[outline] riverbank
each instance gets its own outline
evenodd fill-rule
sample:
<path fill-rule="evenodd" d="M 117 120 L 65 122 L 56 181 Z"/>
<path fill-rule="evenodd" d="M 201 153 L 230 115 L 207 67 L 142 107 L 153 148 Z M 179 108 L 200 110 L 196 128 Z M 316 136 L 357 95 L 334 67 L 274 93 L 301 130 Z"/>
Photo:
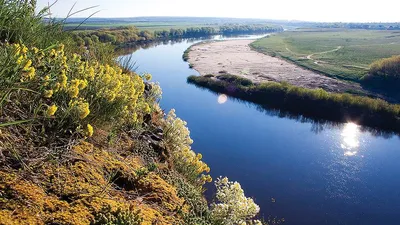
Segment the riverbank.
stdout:
<path fill-rule="evenodd" d="M 185 122 L 177 117 L 173 109 L 166 115 L 159 104 L 162 95 L 160 85 L 150 82 L 152 76 L 147 73 L 135 73 L 135 62 L 129 59 L 118 61 L 110 43 L 102 44 L 94 37 L 87 37 L 85 41 L 93 43 L 89 48 L 76 48 L 77 43 L 71 33 L 62 31 L 63 24 L 53 20 L 43 23 L 43 15 L 48 15 L 50 9 L 43 9 L 39 15 L 35 15 L 36 1 L 0 1 L 1 28 L 4 32 L 0 34 L 0 88 L 0 176 L 0 225 L 56 224 L 65 225 L 70 224 L 85 225 L 122 224 L 143 225 L 162 224 L 169 225 L 180 224 L 195 225 L 240 224 L 263 225 L 260 221 L 253 219 L 261 209 L 251 198 L 246 197 L 239 184 L 222 177 L 215 180 L 216 198 L 209 202 L 204 198 L 205 184 L 211 182 L 210 167 L 202 160 L 202 156 L 191 149 L 192 140 Z M 234 195 L 225 190 L 233 190 Z M 226 212 L 222 209 L 233 209 Z"/>
<path fill-rule="evenodd" d="M 240 99 L 250 101 L 261 105 L 265 105 L 272 108 L 277 108 L 291 112 L 300 113 L 306 116 L 340 122 L 345 122 L 354 121 L 358 124 L 390 131 L 400 132 L 400 105 L 390 104 L 382 100 L 359 96 L 350 94 L 330 93 L 320 89 L 314 90 L 295 86 L 287 83 L 271 82 L 254 83 L 252 80 L 237 76 L 225 74 L 223 75 L 189 76 L 188 82 L 211 90 L 219 93 L 223 93 Z"/>
<path fill-rule="evenodd" d="M 210 42 L 192 46 L 189 53 L 186 53 L 188 62 L 202 75 L 224 73 L 235 74 L 255 82 L 262 82 L 269 81 L 284 82 L 301 87 L 314 89 L 321 88 L 329 92 L 336 92 L 367 93 L 359 84 L 346 82 L 331 78 L 322 75 L 299 67 L 284 60 L 263 54 L 252 50 L 249 46 L 253 41 L 251 40 L 231 40 L 233 41 L 214 42 Z"/>

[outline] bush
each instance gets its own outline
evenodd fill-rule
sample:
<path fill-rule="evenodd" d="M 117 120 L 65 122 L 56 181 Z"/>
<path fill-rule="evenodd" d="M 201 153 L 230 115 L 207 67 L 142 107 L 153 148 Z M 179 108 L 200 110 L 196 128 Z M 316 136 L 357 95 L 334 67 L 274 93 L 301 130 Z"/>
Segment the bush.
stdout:
<path fill-rule="evenodd" d="M 216 196 L 216 202 L 211 205 L 211 212 L 212 218 L 216 224 L 230 225 L 233 224 L 254 224 L 261 225 L 261 221 L 253 221 L 252 219 L 258 214 L 260 209 L 258 205 L 254 203 L 253 199 L 246 197 L 243 190 L 238 182 L 231 182 L 226 178 L 219 178 L 215 181 L 215 185 L 217 189 Z"/>
<path fill-rule="evenodd" d="M 370 70 L 370 75 L 375 76 L 385 76 L 400 79 L 400 55 L 396 56 L 392 56 L 392 57 L 379 60 L 372 63 Z"/>
<path fill-rule="evenodd" d="M 113 212 L 110 207 L 104 207 L 101 212 L 97 213 L 97 215 L 95 215 L 95 219 L 92 224 L 95 225 L 141 225 L 143 221 L 143 219 L 139 216 L 139 212 L 133 212 L 129 210 L 125 210 L 119 209 Z"/>
<path fill-rule="evenodd" d="M 134 124 L 145 114 L 150 112 L 150 108 L 143 95 L 145 86 L 142 78 L 134 73 L 123 73 L 119 67 L 86 62 L 82 60 L 80 55 L 75 54 L 71 57 L 65 56 L 63 44 L 46 49 L 30 48 L 17 44 L 11 45 L 7 44 L 1 49 L 0 58 L 0 80 L 2 101 L 3 115 L 14 115 L 12 123 L 28 123 L 32 125 L 33 133 L 44 131 L 53 137 L 70 135 L 78 133 L 90 136 L 93 130 L 91 125 L 98 126 L 106 124 L 117 126 Z M 1 125 L 6 126 L 9 120 Z M 13 112 L 22 112 L 17 115 Z"/>
<path fill-rule="evenodd" d="M 371 85 L 376 87 L 389 89 L 389 91 L 395 91 L 399 94 L 400 86 L 400 55 L 396 56 L 393 56 L 389 58 L 381 59 L 371 64 L 369 74 L 362 79 L 367 83 Z"/>
<path fill-rule="evenodd" d="M 164 125 L 164 142 L 168 150 L 170 150 L 175 168 L 189 180 L 193 183 L 203 184 L 212 181 L 211 176 L 202 173 L 209 173 L 210 169 L 202 160 L 201 162 L 202 156 L 201 154 L 197 154 L 192 150 L 190 146 L 194 141 L 190 138 L 190 132 L 186 126 L 186 122 L 176 117 L 175 110 L 171 110 L 168 114 L 165 121 Z"/>

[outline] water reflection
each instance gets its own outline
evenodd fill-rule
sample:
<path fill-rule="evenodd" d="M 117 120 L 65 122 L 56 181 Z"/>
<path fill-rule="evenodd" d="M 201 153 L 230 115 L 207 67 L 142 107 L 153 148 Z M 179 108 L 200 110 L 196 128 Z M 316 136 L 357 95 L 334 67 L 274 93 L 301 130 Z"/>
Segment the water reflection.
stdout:
<path fill-rule="evenodd" d="M 227 102 L 228 98 L 228 96 L 224 94 L 222 94 L 218 96 L 218 102 L 219 104 L 223 104 Z"/>
<path fill-rule="evenodd" d="M 252 35 L 216 35 L 204 37 L 182 38 L 177 38 L 170 40 L 165 40 L 153 41 L 138 43 L 129 43 L 124 46 L 119 48 L 116 50 L 118 55 L 128 55 L 133 53 L 141 49 L 147 49 L 159 46 L 160 45 L 173 45 L 181 43 L 193 43 L 210 40 L 215 40 L 238 39 L 256 39 L 264 37 L 270 35 L 270 33 L 264 33 L 266 34 Z"/>
<path fill-rule="evenodd" d="M 344 123 L 340 121 L 335 121 L 314 117 L 310 117 L 302 115 L 302 114 L 277 108 L 274 108 L 266 105 L 262 105 L 243 100 L 229 95 L 229 100 L 235 102 L 239 102 L 244 105 L 250 108 L 253 108 L 270 116 L 273 116 L 281 118 L 287 118 L 298 122 L 305 123 L 311 123 L 311 131 L 317 134 L 322 132 L 326 130 L 330 130 L 334 128 L 338 128 L 342 129 Z M 367 132 L 371 135 L 375 137 L 381 137 L 385 139 L 390 139 L 396 136 L 400 139 L 400 133 L 396 132 L 390 130 L 378 129 L 372 127 L 362 126 L 357 125 L 353 123 L 348 123 L 344 125 L 349 124 L 347 129 L 345 125 L 344 130 L 347 130 L 346 133 L 354 132 L 356 127 L 357 133 L 363 133 Z M 221 93 L 216 92 L 207 88 L 193 84 L 200 89 L 208 91 L 216 95 L 220 97 Z M 356 143 L 350 138 L 346 138 L 347 144 L 350 146 L 354 146 Z"/>
<path fill-rule="evenodd" d="M 360 145 L 360 143 L 358 139 L 358 136 L 360 132 L 360 126 L 354 123 L 350 122 L 345 124 L 341 133 L 342 138 L 341 147 L 341 148 L 345 150 L 344 156 L 355 156 L 358 152 L 358 148 Z"/>

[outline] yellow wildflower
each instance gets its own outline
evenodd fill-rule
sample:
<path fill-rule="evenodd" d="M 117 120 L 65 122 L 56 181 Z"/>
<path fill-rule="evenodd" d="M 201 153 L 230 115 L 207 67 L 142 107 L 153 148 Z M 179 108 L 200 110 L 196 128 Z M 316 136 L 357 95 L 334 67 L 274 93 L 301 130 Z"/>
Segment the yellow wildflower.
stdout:
<path fill-rule="evenodd" d="M 197 160 L 201 160 L 202 158 L 202 154 L 198 153 L 200 154 L 197 154 L 196 158 Z"/>
<path fill-rule="evenodd" d="M 46 112 L 46 115 L 50 117 L 51 116 L 53 116 L 56 112 L 58 108 L 57 106 L 53 104 L 52 106 L 49 106 Z"/>
<path fill-rule="evenodd" d="M 88 85 L 88 84 L 87 80 L 81 80 L 80 79 L 79 84 L 78 86 L 80 90 L 85 89 Z"/>
<path fill-rule="evenodd" d="M 32 64 L 32 61 L 30 60 L 28 60 L 25 65 L 23 69 L 24 71 L 28 71 L 30 68 Z"/>
<path fill-rule="evenodd" d="M 30 80 L 32 80 L 35 76 L 36 71 L 34 67 L 30 67 L 26 74 L 26 77 Z"/>
<path fill-rule="evenodd" d="M 56 83 L 54 86 L 54 92 L 58 92 L 60 90 L 61 86 L 61 84 L 60 83 Z"/>
<path fill-rule="evenodd" d="M 93 127 L 89 124 L 87 124 L 86 134 L 88 137 L 92 137 L 94 132 Z"/>
<path fill-rule="evenodd" d="M 95 71 L 93 67 L 90 67 L 89 69 L 88 78 L 91 80 L 93 80 L 95 76 Z"/>
<path fill-rule="evenodd" d="M 83 119 L 87 117 L 90 113 L 89 106 L 89 104 L 82 99 L 78 99 L 70 102 L 70 106 L 75 113 L 76 113 L 79 118 L 79 119 Z"/>
<path fill-rule="evenodd" d="M 89 106 L 89 104 L 87 103 L 83 103 L 79 109 L 79 118 L 82 119 L 86 118 L 90 113 Z"/>
<path fill-rule="evenodd" d="M 144 77 L 147 81 L 150 81 L 152 79 L 152 75 L 150 74 L 145 74 Z"/>
<path fill-rule="evenodd" d="M 39 51 L 39 49 L 35 47 L 33 47 L 32 50 L 34 53 L 35 54 L 37 54 Z"/>
<path fill-rule="evenodd" d="M 60 83 L 62 88 L 66 88 L 67 84 L 68 78 L 66 75 L 66 71 L 64 70 L 62 70 L 59 78 Z"/>
<path fill-rule="evenodd" d="M 50 80 L 50 76 L 46 75 L 43 79 L 45 82 L 43 84 L 44 86 L 48 86 L 49 84 L 48 80 L 49 81 Z"/>
<path fill-rule="evenodd" d="M 57 58 L 58 54 L 55 49 L 52 49 L 50 53 L 50 57 L 54 58 L 53 57 L 55 58 L 56 56 Z"/>
<path fill-rule="evenodd" d="M 22 52 L 24 54 L 26 54 L 28 52 L 28 48 L 26 46 L 22 45 L 21 53 Z"/>
<path fill-rule="evenodd" d="M 84 65 L 82 63 L 78 68 L 78 72 L 81 74 L 83 74 L 85 71 Z"/>
<path fill-rule="evenodd" d="M 44 97 L 47 98 L 51 98 L 53 95 L 53 90 L 46 90 L 44 93 Z"/>
<path fill-rule="evenodd" d="M 64 50 L 64 46 L 65 48 L 64 44 L 61 44 L 57 47 L 60 47 L 57 49 L 61 52 L 65 51 Z"/>
<path fill-rule="evenodd" d="M 68 90 L 68 92 L 71 98 L 75 98 L 78 97 L 79 93 L 79 88 L 76 86 L 70 86 Z"/>
<path fill-rule="evenodd" d="M 20 56 L 19 57 L 16 62 L 17 62 L 18 66 L 19 65 L 21 64 L 23 60 L 23 56 L 22 55 Z"/>

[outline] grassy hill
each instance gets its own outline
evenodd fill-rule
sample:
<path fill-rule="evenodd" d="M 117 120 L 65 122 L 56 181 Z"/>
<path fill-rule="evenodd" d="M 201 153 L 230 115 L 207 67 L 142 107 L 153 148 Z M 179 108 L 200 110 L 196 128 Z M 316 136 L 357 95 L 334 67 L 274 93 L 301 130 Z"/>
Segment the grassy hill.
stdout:
<path fill-rule="evenodd" d="M 221 177 L 215 181 L 216 199 L 208 203 L 203 196 L 205 182 L 211 182 L 210 169 L 202 159 L 202 155 L 194 152 L 191 148 L 192 141 L 186 123 L 176 116 L 174 110 L 165 115 L 157 103 L 161 97 L 161 90 L 159 86 L 151 82 L 151 75 L 134 73 L 131 69 L 132 62 L 118 63 L 112 45 L 105 43 L 97 43 L 88 49 L 75 43 L 70 33 L 63 31 L 63 24 L 55 20 L 43 20 L 48 14 L 48 9 L 35 13 L 36 1 L 14 0 L 0 1 L 0 197 L 0 225 L 31 225 L 35 224 L 58 225 L 105 225 L 202 224 L 206 225 L 235 224 L 266 224 L 253 219 L 260 210 L 251 198 L 246 197 L 239 183 Z"/>

